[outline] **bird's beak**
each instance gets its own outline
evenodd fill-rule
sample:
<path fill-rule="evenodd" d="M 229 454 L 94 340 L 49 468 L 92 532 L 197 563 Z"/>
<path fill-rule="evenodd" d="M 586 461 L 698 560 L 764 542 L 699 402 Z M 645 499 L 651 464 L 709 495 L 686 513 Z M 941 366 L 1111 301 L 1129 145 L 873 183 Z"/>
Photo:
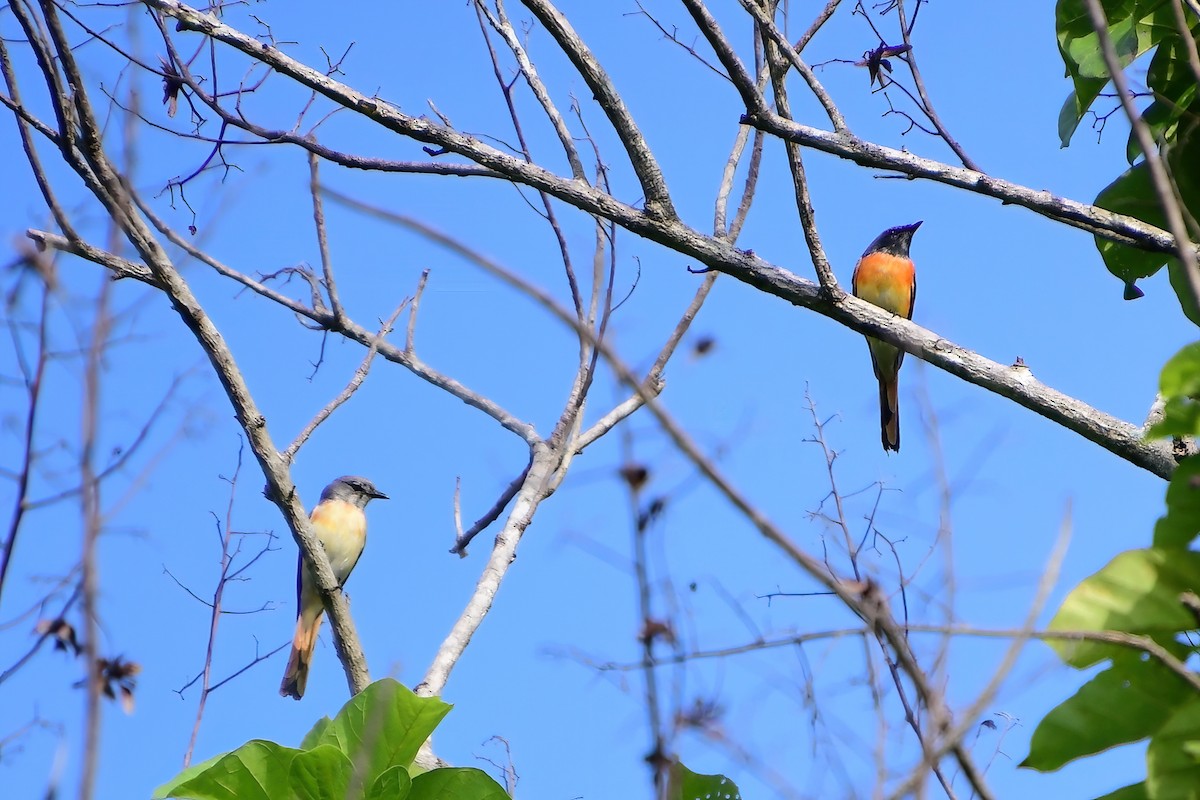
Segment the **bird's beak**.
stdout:
<path fill-rule="evenodd" d="M 369 496 L 374 499 L 383 499 L 385 500 L 390 499 L 389 496 L 375 489 Z"/>

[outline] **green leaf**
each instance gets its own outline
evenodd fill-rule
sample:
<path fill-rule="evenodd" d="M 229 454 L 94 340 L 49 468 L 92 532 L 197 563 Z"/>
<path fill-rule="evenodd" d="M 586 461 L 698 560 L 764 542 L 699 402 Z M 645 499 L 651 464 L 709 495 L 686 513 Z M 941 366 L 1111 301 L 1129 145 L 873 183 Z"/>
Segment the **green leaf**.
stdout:
<path fill-rule="evenodd" d="M 1081 687 L 1078 692 L 1051 711 L 1038 725 L 1031 739 L 1029 756 L 1020 765 L 1042 771 L 1052 771 L 1075 759 L 1101 752 L 1115 746 L 1147 738 L 1156 734 L 1193 692 L 1187 683 L 1157 660 L 1129 650 L 1114 658 L 1112 666 L 1097 675 Z M 1182 647 L 1175 653 L 1182 656 Z"/>
<path fill-rule="evenodd" d="M 1164 438 L 1172 436 L 1190 436 L 1200 433 L 1200 343 L 1194 343 L 1186 346 L 1168 360 L 1160 375 L 1160 392 L 1165 399 L 1162 419 L 1147 431 L 1147 438 Z"/>
<path fill-rule="evenodd" d="M 1059 0 L 1056 9 L 1056 34 L 1067 75 L 1074 82 L 1074 91 L 1061 110 L 1058 124 L 1060 140 L 1063 147 L 1068 145 L 1080 121 L 1109 80 L 1109 74 L 1084 0 Z M 1167 0 L 1103 0 L 1102 5 L 1109 23 L 1108 33 L 1122 69 L 1164 41 L 1178 40 L 1170 4 Z"/>
<path fill-rule="evenodd" d="M 194 764 L 183 770 L 170 781 L 158 787 L 152 796 L 151 800 L 164 800 L 169 797 L 179 797 L 183 795 L 174 794 L 178 787 L 182 786 L 217 763 L 217 762 L 227 754 L 221 754 L 198 764 Z"/>
<path fill-rule="evenodd" d="M 1114 212 L 1135 217 L 1147 223 L 1162 228 L 1166 223 L 1162 208 L 1154 189 L 1148 168 L 1142 163 L 1124 172 L 1098 194 L 1094 204 Z M 1096 236 L 1096 245 L 1108 270 L 1114 275 L 1126 283 L 1155 274 L 1165 264 L 1169 257 L 1166 253 L 1154 252 L 1139 249 Z"/>
<path fill-rule="evenodd" d="M 1149 128 L 1153 139 L 1157 142 L 1175 142 L 1178 122 L 1188 111 L 1197 94 L 1197 84 L 1189 62 L 1189 50 L 1183 38 L 1175 32 L 1164 38 L 1155 52 L 1146 75 L 1145 83 L 1156 100 L 1142 113 L 1142 118 Z M 1143 152 L 1135 132 L 1131 130 L 1127 144 L 1127 157 L 1131 165 Z M 1193 26 L 1193 31 L 1200 30 L 1200 24 Z"/>
<path fill-rule="evenodd" d="M 1194 217 L 1200 214 L 1200 171 L 1195 166 L 1200 156 L 1200 113 L 1190 113 L 1180 118 L 1175 137 L 1163 150 L 1165 160 L 1185 210 Z M 1197 92 L 1197 85 L 1193 83 L 1191 87 L 1192 92 Z"/>
<path fill-rule="evenodd" d="M 1153 548 L 1122 552 L 1098 572 L 1086 579 L 1069 593 L 1049 626 L 1050 631 L 1096 631 L 1105 630 L 1172 635 L 1176 632 L 1196 628 L 1196 621 L 1179 600 L 1180 594 L 1200 586 L 1200 553 L 1174 548 Z M 1121 653 L 1126 648 L 1094 641 L 1050 641 L 1051 645 L 1064 661 L 1077 668 L 1084 668 Z"/>
<path fill-rule="evenodd" d="M 374 782 L 365 796 L 363 800 L 404 800 L 409 797 L 413 781 L 405 767 L 398 765 L 385 770 Z"/>
<path fill-rule="evenodd" d="M 1167 513 L 1157 521 L 1154 532 L 1154 544 L 1156 548 L 1187 547 L 1200 533 L 1200 458 L 1192 457 L 1182 461 L 1172 475 L 1166 494 Z"/>
<path fill-rule="evenodd" d="M 331 722 L 329 716 L 324 716 L 310 729 L 303 739 L 300 745 L 300 750 L 309 750 L 316 746 L 320 743 L 322 735 Z"/>
<path fill-rule="evenodd" d="M 1149 795 L 1157 800 L 1195 800 L 1200 797 L 1200 720 L 1200 698 L 1193 696 L 1176 711 L 1159 733 L 1152 738 L 1147 751 L 1147 786 Z"/>
<path fill-rule="evenodd" d="M 1124 787 L 1107 794 L 1096 800 L 1149 800 L 1145 782 L 1139 782 L 1139 783 Z"/>
<path fill-rule="evenodd" d="M 413 777 L 411 793 L 407 796 L 407 800 L 509 800 L 509 796 L 499 784 L 483 771 L 472 768 L 440 768 Z"/>
<path fill-rule="evenodd" d="M 1173 18 L 1169 0 L 1103 0 L 1102 5 L 1109 24 L 1108 33 L 1121 66 L 1127 66 L 1138 57 L 1153 48 L 1164 37 L 1174 33 Z M 1056 9 L 1056 31 L 1060 49 L 1068 74 L 1072 77 L 1108 78 L 1108 72 L 1088 10 L 1086 0 L 1059 0 Z"/>
<path fill-rule="evenodd" d="M 168 798 L 185 798 L 189 800 L 270 800 L 289 796 L 288 777 L 291 763 L 300 752 L 265 740 L 252 740 L 231 753 L 224 754 L 183 772 L 173 780 L 159 787 L 152 796 L 157 800 Z"/>
<path fill-rule="evenodd" d="M 1146 438 L 1162 438 L 1192 436 L 1200 432 L 1200 403 L 1188 399 L 1175 398 L 1165 401 L 1162 418 L 1147 430 Z"/>
<path fill-rule="evenodd" d="M 671 767 L 666 800 L 704 800 L 708 798 L 718 799 L 741 800 L 740 791 L 734 782 L 722 775 L 705 775 L 692 772 L 677 761 Z"/>
<path fill-rule="evenodd" d="M 1106 84 L 1107 80 L 1081 78 L 1076 81 L 1076 85 L 1064 102 L 1058 118 L 1058 130 L 1061 148 L 1068 147 L 1082 119 Z"/>
<path fill-rule="evenodd" d="M 1179 260 L 1173 257 L 1167 260 L 1169 281 L 1180 303 L 1181 308 L 1187 318 L 1200 327 L 1200 307 L 1197 303 L 1195 294 Z"/>
<path fill-rule="evenodd" d="M 1185 346 L 1167 361 L 1160 374 L 1160 390 L 1165 398 L 1185 398 L 1200 399 L 1200 341 Z"/>
<path fill-rule="evenodd" d="M 363 786 L 371 786 L 389 768 L 398 765 L 407 767 L 411 764 L 420 747 L 452 707 L 439 699 L 418 697 L 405 687 L 390 678 L 374 682 L 344 705 L 333 720 L 320 731 L 316 743 L 333 745 L 345 753 L 361 772 Z"/>
<path fill-rule="evenodd" d="M 350 782 L 354 767 L 349 758 L 335 746 L 324 744 L 299 753 L 292 761 L 289 774 L 290 796 L 300 800 L 345 800 L 349 795 Z"/>

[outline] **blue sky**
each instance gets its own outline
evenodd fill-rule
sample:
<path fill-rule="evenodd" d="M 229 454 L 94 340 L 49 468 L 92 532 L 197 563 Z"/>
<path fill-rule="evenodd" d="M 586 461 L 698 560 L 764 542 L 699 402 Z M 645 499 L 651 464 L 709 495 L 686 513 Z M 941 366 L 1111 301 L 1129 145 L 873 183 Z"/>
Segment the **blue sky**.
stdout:
<path fill-rule="evenodd" d="M 934 544 L 940 512 L 939 463 L 950 480 L 956 620 L 976 627 L 1019 628 L 1064 517 L 1073 537 L 1043 623 L 1068 589 L 1124 549 L 1147 545 L 1165 483 L 1025 410 L 909 357 L 901 377 L 902 453 L 880 452 L 876 388 L 861 336 L 722 276 L 691 332 L 717 342 L 703 359 L 682 350 L 668 369 L 663 404 L 715 457 L 727 476 L 800 544 L 846 569 L 834 532 L 811 517 L 830 489 L 805 396 L 816 402 L 852 522 L 861 528 L 883 484 L 877 526 L 898 544 L 913 621 L 943 622 L 947 568 Z M 509 741 L 525 797 L 646 797 L 648 739 L 639 673 L 599 673 L 592 663 L 636 661 L 639 622 L 630 563 L 632 527 L 616 432 L 579 457 L 562 488 L 537 513 L 493 610 L 450 679 L 444 698 L 456 705 L 435 740 L 439 754 L 456 765 L 503 759 L 490 737 Z M 139 456 L 107 486 L 108 527 L 100 548 L 102 650 L 142 664 L 134 715 L 106 706 L 98 797 L 142 797 L 179 768 L 195 714 L 197 690 L 177 691 L 202 667 L 209 612 L 166 575 L 210 596 L 218 569 L 214 514 L 224 519 L 240 440 L 233 416 L 199 349 L 160 295 L 126 280 L 112 289 L 123 342 L 105 362 L 101 453 L 127 445 L 174 379 L 182 385 Z M 886 226 L 925 220 L 914 241 L 918 323 L 1004 364 L 1022 357 L 1039 379 L 1104 411 L 1140 424 L 1152 400 L 1161 363 L 1193 337 L 1163 274 L 1143 282 L 1146 298 L 1124 303 L 1119 282 L 1104 271 L 1090 237 L 1017 208 L 933 184 L 886 179 L 828 155 L 806 153 L 818 226 L 839 279 L 846 284 L 859 253 Z M 525 465 L 525 446 L 485 416 L 382 361 L 359 393 L 312 437 L 293 473 L 308 505 L 334 475 L 363 473 L 394 499 L 371 505 L 369 547 L 348 588 L 372 674 L 416 682 L 472 591 L 494 532 L 483 534 L 463 561 L 452 555 L 454 482 L 462 477 L 463 517 L 474 520 Z M 1101 140 L 1085 130 L 1060 150 L 1055 121 L 1067 92 L 1049 4 L 935 4 L 923 8 L 915 39 L 926 82 L 947 127 L 988 173 L 1086 202 L 1122 170 L 1126 128 L 1116 118 Z M 416 336 L 420 357 L 549 433 L 568 392 L 576 349 L 567 331 L 535 304 L 417 236 L 331 204 L 325 209 L 342 299 L 365 326 L 387 315 L 431 269 Z M 676 454 L 645 413 L 627 422 L 635 453 L 653 472 L 648 494 L 669 499 L 649 547 L 661 614 L 672 613 L 689 648 L 739 645 L 755 637 L 853 626 L 830 597 L 761 598 L 814 589 Z M 869 795 L 877 721 L 861 676 L 864 647 L 840 638 L 662 672 L 683 699 L 716 701 L 725 735 L 808 796 Z M 463 131 L 513 139 L 472 11 L 466 4 L 396 4 L 329 15 L 327 5 L 255 4 L 290 54 L 317 64 L 354 41 L 343 79 L 419 115 L 429 99 Z M 631 3 L 572 3 L 562 9 L 600 58 L 659 157 L 680 216 L 710 232 L 713 198 L 741 110 L 733 88 L 662 37 Z M 322 341 L 282 311 L 190 263 L 183 272 L 226 337 L 281 448 L 347 382 L 363 353 L 332 337 L 311 380 Z M 205 174 L 186 189 L 203 247 L 247 273 L 318 262 L 303 154 L 289 148 L 231 148 L 237 172 Z M 367 174 L 324 167 L 328 187 L 429 222 L 568 301 L 552 237 L 511 185 L 479 179 Z M 1130 747 L 1049 776 L 1017 769 L 1037 720 L 1084 680 L 1031 644 L 989 711 L 1020 720 L 1005 738 L 984 730 L 973 748 L 999 795 L 1094 797 L 1138 778 L 1140 751 Z M 226 676 L 292 635 L 295 550 L 247 452 L 232 517 L 252 550 L 273 531 L 275 546 L 225 595 L 228 609 L 261 612 L 224 617 L 217 642 L 215 676 Z M 63 727 L 31 732 L 0 765 L 0 781 L 14 797 L 38 796 L 62 758 L 68 795 L 78 779 L 82 700 L 78 663 L 47 651 L 0 688 L 0 738 L 37 716 Z M 345 682 L 325 633 L 303 702 L 277 697 L 283 652 L 212 694 L 196 748 L 200 759 L 258 737 L 296 744 L 311 724 L 346 700 Z M 611 340 L 630 364 L 647 367 L 699 283 L 687 260 L 624 233 L 618 235 L 618 294 L 640 274 L 635 292 L 612 320 Z M 0 603 L 0 670 L 33 643 L 27 610 L 74 561 L 80 537 L 78 509 L 70 504 L 30 516 Z M 768 140 L 758 197 L 739 245 L 811 279 L 781 144 Z M 906 127 L 868 87 L 866 71 L 836 62 L 818 71 L 859 137 L 949 161 L 948 148 Z M 622 200 L 636 203 L 640 191 L 587 88 L 537 27 L 528 46 L 562 109 L 577 96 Z M 7 120 L 0 147 L 10 154 L 0 204 L 6 242 L 48 222 Z M 1006 643 L 960 638 L 951 643 L 944 690 L 956 708 L 970 703 L 993 673 Z M 146 131 L 136 181 L 148 196 L 203 161 L 207 147 Z M 677 748 L 692 769 L 730 773 L 746 798 L 775 796 L 770 778 L 701 735 L 685 734 Z M 66 362 L 50 370 L 40 441 L 78 441 L 79 367 Z M 66 348 L 104 277 L 93 265 L 63 258 L 54 329 Z M 384 158 L 423 159 L 420 147 L 340 114 L 320 129 L 326 144 Z M 878 42 L 848 7 L 839 11 L 804 54 L 810 63 L 855 58 Z M 306 96 L 274 75 L 246 107 L 264 124 L 290 128 Z M 551 169 L 567 170 L 527 91 L 518 94 L 528 137 Z M 890 763 L 899 769 L 917 752 L 892 695 L 887 697 Z M 103 242 L 102 218 L 71 177 L 53 170 L 88 235 Z M 13 464 L 22 397 L 3 385 L 4 467 Z M 560 207 L 575 259 L 588 262 L 593 235 L 589 220 Z M 35 497 L 71 484 L 69 445 L 37 476 Z M 94 42 L 78 52 L 98 84 L 113 88 L 119 65 Z M 681 6 L 656 1 L 648 8 L 707 53 Z M 735 3 L 712 5 L 745 54 L 750 30 Z M 605 374 L 588 405 L 592 420 L 625 395 Z M 153 203 L 179 229 L 193 223 L 191 212 L 162 193 Z M 147 18 L 135 16 L 137 45 L 151 62 L 161 50 Z M 13 44 L 30 105 L 46 113 L 25 53 Z M 897 584 L 890 551 L 865 558 L 884 585 Z M 143 81 L 144 114 L 171 125 L 157 104 L 157 83 Z M 821 126 L 824 117 L 792 87 L 796 118 Z M 3 348 L 2 374 L 16 375 L 11 347 Z M 938 640 L 926 636 L 917 646 L 931 660 Z M 250 26 L 243 9 L 231 9 L 227 21 Z M 2 14 L 0 32 L 13 38 L 16 23 Z M 0 506 L 11 505 L 12 483 L 2 482 Z"/>

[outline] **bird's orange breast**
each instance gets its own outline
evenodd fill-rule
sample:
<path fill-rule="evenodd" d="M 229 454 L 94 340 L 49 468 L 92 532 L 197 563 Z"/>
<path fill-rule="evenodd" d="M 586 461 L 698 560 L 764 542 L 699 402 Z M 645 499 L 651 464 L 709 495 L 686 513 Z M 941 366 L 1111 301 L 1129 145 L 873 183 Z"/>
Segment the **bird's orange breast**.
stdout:
<path fill-rule="evenodd" d="M 852 284 L 854 294 L 864 300 L 900 316 L 911 318 L 915 288 L 915 269 L 911 259 L 878 252 L 868 254 L 860 260 L 854 272 Z"/>

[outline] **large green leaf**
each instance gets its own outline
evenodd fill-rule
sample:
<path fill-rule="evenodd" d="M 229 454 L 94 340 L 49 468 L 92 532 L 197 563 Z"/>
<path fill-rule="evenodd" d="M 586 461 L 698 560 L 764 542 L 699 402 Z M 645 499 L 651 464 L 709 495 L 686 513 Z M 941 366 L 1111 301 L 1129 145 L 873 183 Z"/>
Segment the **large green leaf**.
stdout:
<path fill-rule="evenodd" d="M 740 791 L 734 782 L 722 775 L 705 775 L 692 772 L 681 764 L 677 762 L 672 765 L 666 800 L 706 800 L 707 798 L 727 800 L 741 800 Z"/>
<path fill-rule="evenodd" d="M 1095 205 L 1108 210 L 1133 217 L 1160 228 L 1167 224 L 1148 169 L 1145 164 L 1141 163 L 1125 171 L 1099 193 L 1095 200 Z M 1108 270 L 1126 284 L 1154 274 L 1164 265 L 1169 257 L 1166 253 L 1143 250 L 1096 236 L 1096 245 Z"/>
<path fill-rule="evenodd" d="M 1142 659 L 1142 653 L 1127 651 L 1114 658 L 1112 666 L 1095 676 L 1074 695 L 1051 711 L 1038 725 L 1031 739 L 1029 754 L 1021 765 L 1042 771 L 1056 770 L 1072 760 L 1155 735 L 1193 693 L 1189 685 L 1156 659 Z M 1182 655 L 1182 648 L 1176 648 L 1176 655 Z"/>
<path fill-rule="evenodd" d="M 334 745 L 347 755 L 361 773 L 362 785 L 369 787 L 387 770 L 396 765 L 408 767 L 421 746 L 452 707 L 437 698 L 418 697 L 408 689 L 392 679 L 384 679 L 373 683 L 345 704 L 332 721 L 321 730 L 315 740 L 317 745 L 328 744 Z"/>
<path fill-rule="evenodd" d="M 1096 245 L 1109 271 L 1124 282 L 1127 288 L 1135 281 L 1156 273 L 1164 264 L 1168 266 L 1171 282 L 1185 314 L 1193 323 L 1200 325 L 1200 306 L 1181 272 L 1178 259 L 1166 253 L 1143 250 L 1096 236 Z M 1146 164 L 1142 162 L 1123 173 L 1096 196 L 1095 205 L 1114 212 L 1132 216 L 1152 225 L 1165 229 L 1167 224 L 1162 205 Z M 1194 213 L 1200 211 L 1200 186 L 1191 175 L 1195 169 L 1187 159 L 1200 158 L 1200 147 L 1192 146 L 1190 137 L 1187 145 L 1178 144 L 1172 149 L 1181 151 L 1174 163 L 1181 165 L 1172 172 L 1186 207 Z M 1174 165 L 1168 157 L 1168 165 Z"/>
<path fill-rule="evenodd" d="M 169 798 L 185 798 L 189 800 L 273 800 L 290 795 L 288 779 L 291 763 L 301 751 L 287 748 L 266 740 L 252 740 L 234 751 L 223 755 L 183 772 L 173 780 L 159 787 L 153 795 L 154 800 Z"/>
<path fill-rule="evenodd" d="M 1195 629 L 1196 621 L 1179 600 L 1180 594 L 1200 587 L 1200 553 L 1174 548 L 1152 548 L 1123 552 L 1070 592 L 1048 627 L 1053 631 L 1098 631 L 1107 630 L 1154 634 L 1159 641 L 1170 641 L 1176 631 Z M 1077 668 L 1084 668 L 1127 651 L 1127 648 L 1093 641 L 1050 641 L 1051 645 L 1067 663 Z"/>
<path fill-rule="evenodd" d="M 1200 698 L 1193 695 L 1189 700 L 1181 705 L 1158 734 L 1153 737 L 1147 751 L 1147 784 L 1149 796 L 1157 800 L 1197 800 L 1200 796 Z"/>
<path fill-rule="evenodd" d="M 412 788 L 406 800 L 509 800 L 509 796 L 501 786 L 485 772 L 472 768 L 440 768 L 419 775 L 412 779 Z"/>
<path fill-rule="evenodd" d="M 349 758 L 335 746 L 324 744 L 299 753 L 292 761 L 289 775 L 290 797 L 296 800 L 346 800 L 354 767 Z"/>

